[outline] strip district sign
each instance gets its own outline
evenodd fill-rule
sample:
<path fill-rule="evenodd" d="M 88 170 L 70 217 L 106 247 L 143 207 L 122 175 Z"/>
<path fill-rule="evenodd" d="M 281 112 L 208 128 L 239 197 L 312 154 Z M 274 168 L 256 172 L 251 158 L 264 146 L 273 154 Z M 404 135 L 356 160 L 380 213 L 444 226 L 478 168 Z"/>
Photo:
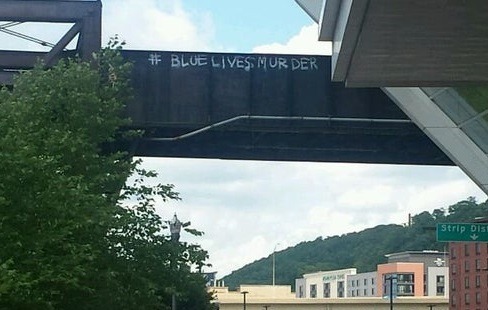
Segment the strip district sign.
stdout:
<path fill-rule="evenodd" d="M 436 233 L 437 237 L 437 241 L 446 242 L 453 242 L 457 241 L 462 242 L 488 242 L 488 223 L 438 223 Z"/>

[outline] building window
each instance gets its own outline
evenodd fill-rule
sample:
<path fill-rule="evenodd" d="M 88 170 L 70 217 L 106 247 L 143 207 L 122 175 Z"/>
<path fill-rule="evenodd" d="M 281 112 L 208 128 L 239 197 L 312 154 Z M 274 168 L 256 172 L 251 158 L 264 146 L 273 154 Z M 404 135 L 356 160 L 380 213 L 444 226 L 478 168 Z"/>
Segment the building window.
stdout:
<path fill-rule="evenodd" d="M 451 284 L 451 290 L 454 291 L 456 290 L 456 283 L 455 279 L 452 279 Z"/>
<path fill-rule="evenodd" d="M 475 246 L 475 251 L 478 256 L 481 252 L 481 245 L 480 243 L 476 243 Z"/>
<path fill-rule="evenodd" d="M 367 281 L 366 277 L 363 281 L 365 287 L 367 285 Z"/>
<path fill-rule="evenodd" d="M 481 303 L 481 292 L 476 292 L 476 303 L 479 304 Z"/>
<path fill-rule="evenodd" d="M 439 296 L 444 296 L 444 288 L 445 290 L 444 286 L 437 286 L 436 291 L 436 295 Z"/>
<path fill-rule="evenodd" d="M 466 305 L 470 304 L 470 298 L 469 293 L 465 293 L 465 303 Z"/>
<path fill-rule="evenodd" d="M 469 288 L 469 276 L 465 276 L 464 280 L 465 288 Z"/>
<path fill-rule="evenodd" d="M 475 282 L 476 287 L 480 287 L 481 283 L 480 275 L 476 275 Z"/>
<path fill-rule="evenodd" d="M 338 281 L 337 284 L 337 297 L 339 298 L 343 298 L 344 296 L 344 281 Z"/>
<path fill-rule="evenodd" d="M 464 265 L 466 265 L 464 267 L 466 268 L 464 268 L 467 273 L 470 269 L 470 265 L 468 260 L 466 260 Z"/>
<path fill-rule="evenodd" d="M 351 294 L 352 292 L 352 297 L 357 297 L 355 295 L 355 291 L 353 289 L 352 291 Z"/>
<path fill-rule="evenodd" d="M 300 285 L 299 288 L 299 298 L 303 298 L 304 297 L 303 294 L 303 286 Z"/>
<path fill-rule="evenodd" d="M 398 283 L 413 283 L 414 281 L 414 274 L 410 273 L 406 274 L 398 274 L 397 277 Z"/>
<path fill-rule="evenodd" d="M 465 256 L 469 256 L 469 244 L 464 244 L 464 248 Z"/>
<path fill-rule="evenodd" d="M 371 288 L 371 295 L 374 296 L 375 296 L 375 292 L 374 288 Z"/>
<path fill-rule="evenodd" d="M 413 296 L 414 294 L 414 285 L 402 284 L 398 284 L 397 288 L 398 296 Z"/>
<path fill-rule="evenodd" d="M 363 292 L 363 296 L 367 296 L 367 289 L 364 289 Z"/>
<path fill-rule="evenodd" d="M 456 258 L 456 248 L 452 247 L 454 248 L 451 248 L 451 258 L 454 259 Z"/>
<path fill-rule="evenodd" d="M 324 283 L 323 296 L 325 298 L 330 298 L 330 293 L 331 289 L 330 287 L 330 283 Z"/>
<path fill-rule="evenodd" d="M 444 295 L 445 287 L 445 277 L 442 275 L 438 275 L 436 278 L 436 295 L 438 296 L 442 296 Z"/>
<path fill-rule="evenodd" d="M 451 296 L 451 304 L 452 306 L 456 306 L 457 302 L 456 301 L 456 295 L 452 295 L 454 296 Z"/>
<path fill-rule="evenodd" d="M 351 282 L 351 286 L 354 287 L 355 285 L 355 280 L 352 280 Z"/>
<path fill-rule="evenodd" d="M 424 274 L 423 277 L 424 283 L 423 287 L 423 291 L 425 296 L 428 295 L 427 290 L 427 274 Z"/>
<path fill-rule="evenodd" d="M 481 261 L 480 259 L 476 259 L 475 262 L 475 266 L 476 270 L 481 270 Z"/>
<path fill-rule="evenodd" d="M 312 298 L 316 298 L 317 296 L 317 286 L 316 284 L 312 284 L 311 286 L 310 284 L 310 297 Z"/>
<path fill-rule="evenodd" d="M 457 266 L 454 262 L 452 265 L 451 263 L 451 272 L 452 274 L 456 274 L 457 270 Z"/>
<path fill-rule="evenodd" d="M 414 294 L 414 274 L 412 273 L 406 273 L 404 274 L 398 274 L 397 277 L 397 295 L 400 296 L 413 296 Z"/>
<path fill-rule="evenodd" d="M 375 283 L 375 282 L 374 278 L 371 278 L 371 284 L 374 285 Z"/>

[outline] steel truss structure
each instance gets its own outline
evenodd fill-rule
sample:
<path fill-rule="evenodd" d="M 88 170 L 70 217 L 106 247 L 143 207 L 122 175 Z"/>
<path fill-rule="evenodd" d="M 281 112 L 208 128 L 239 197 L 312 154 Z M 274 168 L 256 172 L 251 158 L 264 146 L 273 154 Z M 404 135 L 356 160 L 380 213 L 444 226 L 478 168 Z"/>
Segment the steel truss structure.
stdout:
<path fill-rule="evenodd" d="M 92 53 L 99 50 L 101 46 L 101 13 L 102 5 L 100 0 L 89 1 L 69 0 L 60 1 L 50 0 L 39 1 L 35 0 L 2 0 L 0 8 L 0 31 L 37 42 L 33 38 L 9 29 L 14 26 L 26 22 L 55 23 L 69 23 L 74 25 L 60 38 L 58 42 L 52 45 L 50 51 L 46 52 L 18 51 L 0 50 L 0 84 L 6 85 L 11 84 L 14 75 L 20 70 L 32 68 L 40 58 L 46 66 L 51 66 L 63 55 L 68 44 L 78 36 L 76 47 L 72 52 L 84 59 L 91 57 Z M 44 41 L 38 40 L 39 44 L 46 45 Z"/>

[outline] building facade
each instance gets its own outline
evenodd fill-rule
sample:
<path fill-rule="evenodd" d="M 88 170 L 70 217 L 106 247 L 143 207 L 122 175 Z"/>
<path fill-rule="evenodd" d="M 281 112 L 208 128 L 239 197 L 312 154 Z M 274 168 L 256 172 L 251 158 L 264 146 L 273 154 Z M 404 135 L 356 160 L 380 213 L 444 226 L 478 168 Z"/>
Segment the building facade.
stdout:
<path fill-rule="evenodd" d="M 348 286 L 347 280 L 348 276 L 356 274 L 356 268 L 349 268 L 349 269 L 315 272 L 317 273 L 304 274 L 303 278 L 297 279 L 295 283 L 296 295 L 297 298 L 344 298 L 347 296 Z"/>
<path fill-rule="evenodd" d="M 305 274 L 302 278 L 296 280 L 296 298 L 316 298 L 320 299 L 341 298 L 355 298 L 380 297 L 385 298 L 394 297 L 423 297 L 421 296 L 448 298 L 449 292 L 449 270 L 446 264 L 448 257 L 447 252 L 431 251 L 408 251 L 386 255 L 388 262 L 384 264 L 379 264 L 376 271 L 357 274 L 355 268 Z"/>
<path fill-rule="evenodd" d="M 472 242 L 449 242 L 450 258 L 450 309 L 481 309 L 485 310 L 488 309 L 488 243 Z"/>
<path fill-rule="evenodd" d="M 377 272 L 369 272 L 367 273 L 362 273 L 348 276 L 347 280 L 348 282 L 347 297 L 373 297 L 377 296 Z"/>
<path fill-rule="evenodd" d="M 422 263 L 424 267 L 423 273 L 424 275 L 424 296 L 441 297 L 447 297 L 449 292 L 448 287 L 449 280 L 448 263 L 449 260 L 448 253 L 434 250 L 425 250 L 421 251 L 406 251 L 397 253 L 387 254 L 388 263 L 403 262 Z"/>
<path fill-rule="evenodd" d="M 393 296 L 394 297 L 419 297 L 424 296 L 424 263 L 416 263 L 394 262 L 396 263 L 379 264 L 377 268 L 377 290 L 380 296 L 387 297 Z"/>
<path fill-rule="evenodd" d="M 424 290 L 426 296 L 448 297 L 449 293 L 449 267 L 428 267 L 427 270 L 425 285 Z"/>

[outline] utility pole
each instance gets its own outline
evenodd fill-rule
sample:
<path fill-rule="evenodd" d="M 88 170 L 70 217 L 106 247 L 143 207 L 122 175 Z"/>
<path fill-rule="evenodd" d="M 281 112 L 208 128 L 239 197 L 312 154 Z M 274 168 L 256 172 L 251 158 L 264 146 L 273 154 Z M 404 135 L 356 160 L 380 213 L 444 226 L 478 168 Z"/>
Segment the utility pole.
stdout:
<path fill-rule="evenodd" d="M 281 244 L 279 243 L 277 243 L 274 248 L 272 258 L 272 285 L 275 286 L 275 254 L 277 246 Z"/>

